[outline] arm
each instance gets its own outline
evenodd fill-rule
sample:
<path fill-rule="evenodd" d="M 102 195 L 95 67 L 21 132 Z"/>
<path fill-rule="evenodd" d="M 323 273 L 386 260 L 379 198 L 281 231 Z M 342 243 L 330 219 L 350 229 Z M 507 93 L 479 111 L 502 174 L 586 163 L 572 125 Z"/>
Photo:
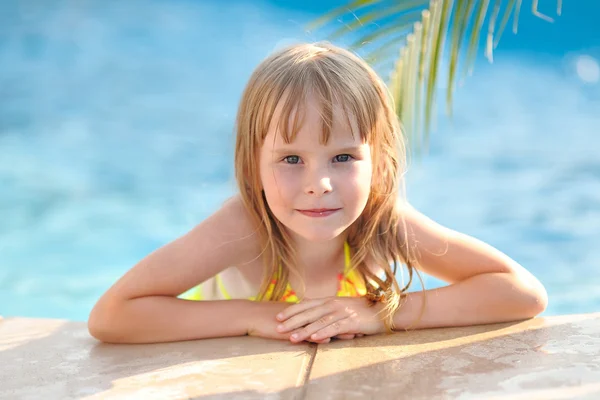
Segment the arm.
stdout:
<path fill-rule="evenodd" d="M 393 319 L 397 329 L 412 329 L 483 324 L 531 318 L 544 311 L 547 305 L 547 294 L 542 284 L 530 273 L 516 262 L 495 248 L 472 237 L 443 227 L 424 216 L 409 205 L 404 204 L 398 207 L 405 219 L 410 240 L 418 245 L 417 269 L 449 283 L 449 286 L 436 289 L 409 293 Z M 425 305 L 421 316 L 422 305 Z"/>
<path fill-rule="evenodd" d="M 227 267 L 247 262 L 261 253 L 253 228 L 239 199 L 235 198 L 226 203 L 215 213 L 185 235 L 160 248 L 143 259 L 114 284 L 99 300 L 91 312 L 88 323 L 89 332 L 99 340 L 109 342 L 132 343 L 163 342 L 225 336 L 243 335 L 247 333 L 249 321 L 259 307 L 246 300 L 214 301 L 190 301 L 176 298 L 181 293 L 213 276 Z"/>
<path fill-rule="evenodd" d="M 108 308 L 100 312 L 96 307 L 90 317 L 89 330 L 92 335 L 99 340 L 110 343 L 151 343 L 168 342 L 221 337 L 243 336 L 247 334 L 252 315 L 256 312 L 259 305 L 247 300 L 203 301 L 192 301 L 180 299 L 170 296 L 146 296 L 115 303 L 113 309 Z"/>

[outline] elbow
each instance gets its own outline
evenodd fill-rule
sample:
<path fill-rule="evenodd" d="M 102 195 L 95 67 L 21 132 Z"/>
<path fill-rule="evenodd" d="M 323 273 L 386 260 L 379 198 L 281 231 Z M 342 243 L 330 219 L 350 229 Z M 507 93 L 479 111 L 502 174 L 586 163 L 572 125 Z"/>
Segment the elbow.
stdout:
<path fill-rule="evenodd" d="M 101 325 L 99 325 L 97 321 L 93 320 L 88 320 L 87 327 L 88 327 L 88 331 L 91 336 L 99 341 L 107 343 L 113 343 L 110 339 L 110 333 Z"/>
<path fill-rule="evenodd" d="M 110 325 L 95 318 L 94 319 L 90 318 L 87 324 L 89 334 L 93 337 L 99 341 L 107 343 L 115 343 L 114 336 L 114 330 L 110 329 Z"/>
<path fill-rule="evenodd" d="M 91 312 L 87 322 L 87 326 L 89 334 L 96 339 L 102 342 L 109 343 L 125 343 L 126 341 L 122 331 L 121 326 L 118 322 L 115 313 L 105 307 L 104 308 L 98 303 Z"/>
<path fill-rule="evenodd" d="M 547 309 L 548 303 L 548 295 L 546 289 L 540 283 L 538 288 L 533 295 L 533 303 L 532 308 L 533 316 L 536 316 L 542 313 Z"/>
<path fill-rule="evenodd" d="M 501 273 L 495 275 L 503 284 L 498 281 L 492 286 L 503 292 L 503 301 L 500 302 L 502 310 L 498 310 L 508 320 L 524 320 L 533 318 L 544 312 L 548 305 L 548 295 L 546 290 L 542 284 L 533 275 L 526 273 Z"/>
<path fill-rule="evenodd" d="M 542 284 L 536 279 L 534 279 L 534 283 L 530 284 L 523 290 L 522 301 L 522 308 L 525 318 L 533 318 L 544 312 L 547 308 L 548 304 L 548 295 L 546 290 Z"/>

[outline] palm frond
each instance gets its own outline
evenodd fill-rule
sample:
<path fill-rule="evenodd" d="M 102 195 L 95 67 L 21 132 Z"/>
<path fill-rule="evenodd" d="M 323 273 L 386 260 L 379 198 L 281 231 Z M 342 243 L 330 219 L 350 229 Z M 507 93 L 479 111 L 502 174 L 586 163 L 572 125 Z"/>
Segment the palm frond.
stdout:
<path fill-rule="evenodd" d="M 446 113 L 451 116 L 456 77 L 461 64 L 464 77 L 471 74 L 484 23 L 487 19 L 487 30 L 485 54 L 489 61 L 493 62 L 493 51 L 497 46 L 512 15 L 513 33 L 517 33 L 518 23 L 522 0 L 355 0 L 324 15 L 309 25 L 308 29 L 312 30 L 330 24 L 339 24 L 328 38 L 332 41 L 350 33 L 354 36 L 349 48 L 354 51 L 365 51 L 364 59 L 372 65 L 381 65 L 387 61 L 393 66 L 387 83 L 395 102 L 396 112 L 403 124 L 410 146 L 420 153 L 423 146 L 428 147 L 431 125 L 435 120 L 435 99 L 439 76 L 443 65 L 447 63 Z M 551 22 L 553 18 L 538 11 L 538 0 L 531 0 L 531 11 L 533 15 Z M 556 15 L 562 15 L 562 0 L 556 0 Z M 443 64 L 445 49 L 450 53 Z M 460 60 L 462 51 L 466 53 L 464 61 Z M 348 17 L 348 22 L 343 22 L 344 17 Z M 501 17 L 497 30 L 496 22 Z"/>
<path fill-rule="evenodd" d="M 402 16 L 409 11 L 419 7 L 422 7 L 427 4 L 427 0 L 405 0 L 393 6 L 377 9 L 365 15 L 361 18 L 356 17 L 352 22 L 345 24 L 329 35 L 329 40 L 334 40 L 341 36 L 349 31 L 355 30 L 367 24 L 374 23 L 378 26 L 380 26 L 373 21 L 380 21 L 391 16 Z M 392 25 L 396 25 L 396 21 L 392 21 Z"/>
<path fill-rule="evenodd" d="M 350 45 L 350 49 L 354 51 L 359 50 L 359 49 L 376 41 L 381 38 L 389 38 L 394 33 L 409 30 L 413 27 L 414 21 L 418 19 L 421 11 L 417 9 L 416 11 L 408 12 L 395 19 L 391 23 L 384 25 L 379 25 L 377 29 L 370 33 L 363 36 L 356 40 Z M 401 43 L 397 41 L 397 45 Z M 331 37 L 329 37 L 330 41 Z"/>
<path fill-rule="evenodd" d="M 509 0 L 507 7 L 506 7 L 504 15 L 502 19 L 501 24 L 495 39 L 494 42 L 494 49 L 496 48 L 501 38 L 507 23 L 513 10 L 515 6 L 515 0 Z"/>

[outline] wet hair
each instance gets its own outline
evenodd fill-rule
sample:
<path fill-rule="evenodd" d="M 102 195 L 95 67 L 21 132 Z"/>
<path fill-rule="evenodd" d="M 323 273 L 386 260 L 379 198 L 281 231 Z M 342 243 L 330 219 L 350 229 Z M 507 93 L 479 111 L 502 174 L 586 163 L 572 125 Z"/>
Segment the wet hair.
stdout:
<path fill-rule="evenodd" d="M 386 302 L 384 309 L 388 326 L 393 326 L 391 321 L 413 279 L 414 250 L 398 205 L 405 197 L 404 175 L 407 163 L 406 146 L 399 121 L 394 109 L 394 102 L 386 86 L 371 67 L 362 59 L 351 52 L 327 42 L 309 43 L 288 46 L 272 53 L 257 66 L 250 78 L 241 98 L 236 121 L 235 174 L 242 200 L 254 220 L 262 246 L 265 271 L 257 299 L 266 300 L 280 300 L 286 289 L 290 272 L 297 274 L 294 249 L 289 235 L 283 225 L 271 212 L 262 189 L 259 163 L 260 151 L 271 124 L 278 124 L 277 129 L 286 143 L 292 142 L 301 126 L 303 106 L 309 96 L 316 99 L 322 122 L 322 142 L 326 143 L 331 133 L 334 107 L 341 107 L 349 123 L 352 117 L 363 142 L 370 144 L 373 169 L 371 188 L 366 205 L 361 215 L 348 229 L 347 241 L 353 251 L 351 265 L 358 270 L 366 285 L 368 297 Z M 402 288 L 395 278 L 396 270 L 403 265 L 408 269 L 408 282 Z M 370 270 L 365 262 L 369 258 L 385 270 L 385 277 L 379 277 Z M 268 287 L 273 277 L 279 270 L 280 274 L 272 293 L 267 297 Z M 278 105 L 282 111 L 277 121 L 272 118 Z"/>

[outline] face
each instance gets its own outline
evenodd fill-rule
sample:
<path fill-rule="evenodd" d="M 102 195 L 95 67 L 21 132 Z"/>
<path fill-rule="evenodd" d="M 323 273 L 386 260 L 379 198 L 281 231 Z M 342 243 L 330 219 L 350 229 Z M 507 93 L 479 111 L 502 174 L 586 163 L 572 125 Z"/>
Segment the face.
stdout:
<path fill-rule="evenodd" d="M 267 202 L 274 215 L 288 230 L 292 236 L 298 235 L 310 241 L 324 241 L 333 239 L 344 232 L 360 215 L 366 205 L 371 185 L 372 167 L 370 146 L 362 141 L 355 122 L 351 119 L 353 126 L 348 125 L 341 108 L 334 109 L 334 122 L 329 140 L 326 145 L 320 144 L 319 139 L 321 135 L 321 120 L 318 109 L 309 106 L 305 109 L 304 121 L 294 141 L 287 145 L 280 134 L 276 132 L 279 110 L 276 110 L 272 124 L 261 149 L 260 160 L 260 175 Z M 308 105 L 317 103 L 309 98 Z"/>

